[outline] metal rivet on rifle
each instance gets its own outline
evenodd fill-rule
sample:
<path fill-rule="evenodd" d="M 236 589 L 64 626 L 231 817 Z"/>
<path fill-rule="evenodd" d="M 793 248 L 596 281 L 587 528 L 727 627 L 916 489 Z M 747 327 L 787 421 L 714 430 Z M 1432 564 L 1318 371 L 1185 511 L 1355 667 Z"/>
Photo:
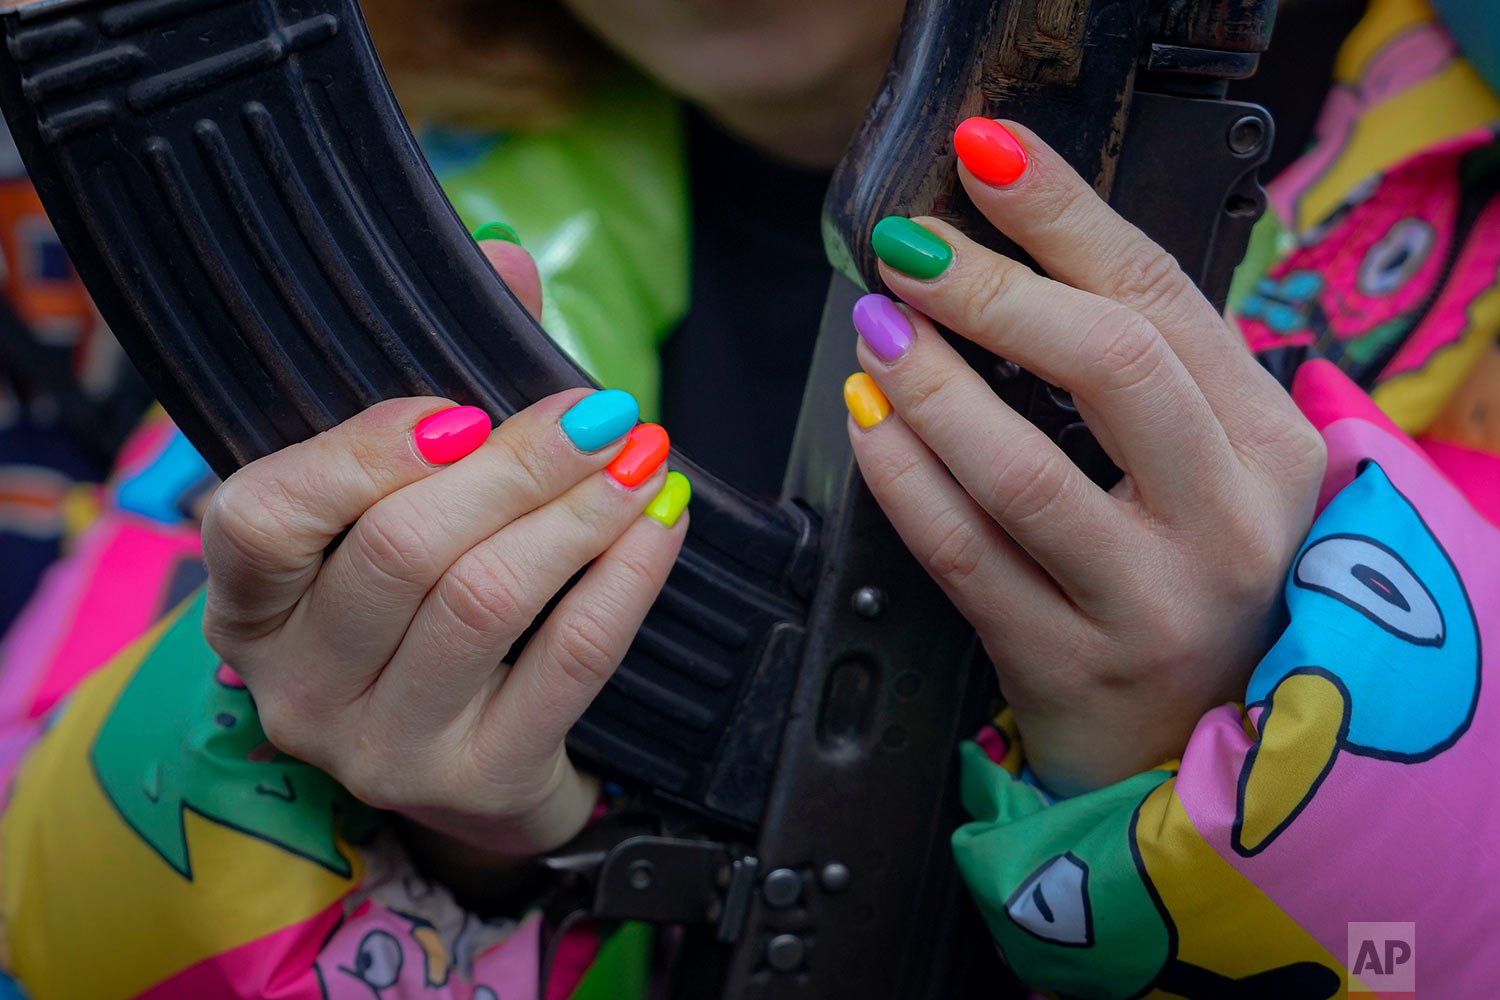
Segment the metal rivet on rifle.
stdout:
<path fill-rule="evenodd" d="M 893 686 L 897 695 L 902 698 L 913 698 L 920 692 L 923 681 L 921 674 L 915 671 L 907 671 L 896 678 Z"/>
<path fill-rule="evenodd" d="M 766 947 L 766 960 L 773 969 L 785 973 L 794 971 L 801 966 L 805 955 L 805 944 L 799 936 L 792 934 L 780 934 L 770 939 Z"/>
<path fill-rule="evenodd" d="M 832 893 L 840 892 L 848 888 L 852 877 L 850 870 L 847 866 L 841 863 L 834 862 L 825 865 L 820 872 L 820 881 L 825 890 Z"/>
<path fill-rule="evenodd" d="M 784 868 L 777 868 L 766 875 L 762 888 L 762 893 L 766 903 L 773 908 L 781 909 L 789 907 L 796 903 L 802 893 L 802 878 L 795 870 Z"/>
<path fill-rule="evenodd" d="M 1067 390 L 1047 383 L 1046 388 L 1052 401 L 1058 408 L 1068 412 L 1077 412 L 1077 406 L 1071 394 Z"/>
<path fill-rule="evenodd" d="M 853 609 L 860 618 L 873 619 L 879 617 L 884 611 L 885 597 L 882 591 L 877 588 L 867 586 L 856 589 L 852 598 Z"/>
<path fill-rule="evenodd" d="M 1246 115 L 1234 122 L 1228 133 L 1228 142 L 1232 151 L 1238 155 L 1249 155 L 1258 151 L 1264 142 L 1266 135 L 1265 123 L 1258 116 Z"/>
<path fill-rule="evenodd" d="M 632 863 L 627 870 L 627 883 L 633 890 L 642 891 L 648 889 L 654 881 L 654 866 L 650 861 L 642 859 Z"/>

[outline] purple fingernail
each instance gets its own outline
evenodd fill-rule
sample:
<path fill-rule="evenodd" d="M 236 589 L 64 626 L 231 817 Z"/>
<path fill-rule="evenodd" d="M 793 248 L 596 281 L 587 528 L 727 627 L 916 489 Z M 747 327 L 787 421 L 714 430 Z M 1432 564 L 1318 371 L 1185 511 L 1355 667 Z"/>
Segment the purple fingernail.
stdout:
<path fill-rule="evenodd" d="M 911 345 L 913 338 L 913 328 L 908 318 L 891 299 L 879 294 L 868 294 L 858 300 L 853 309 L 853 322 L 860 335 L 877 356 L 885 362 L 894 362 L 904 355 Z"/>

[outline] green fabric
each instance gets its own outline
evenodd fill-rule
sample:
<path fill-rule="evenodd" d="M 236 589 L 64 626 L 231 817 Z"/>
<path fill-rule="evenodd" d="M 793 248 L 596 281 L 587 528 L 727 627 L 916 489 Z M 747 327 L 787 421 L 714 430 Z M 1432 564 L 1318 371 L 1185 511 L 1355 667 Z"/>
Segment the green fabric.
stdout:
<path fill-rule="evenodd" d="M 1236 313 L 1244 301 L 1277 262 L 1283 259 L 1294 247 L 1295 237 L 1278 218 L 1273 208 L 1269 207 L 1253 228 L 1245 256 L 1235 270 L 1227 298 L 1227 311 Z"/>
<path fill-rule="evenodd" d="M 1131 842 L 1136 811 L 1151 791 L 1171 776 L 1165 771 L 1149 771 L 1093 793 L 1048 804 L 1042 794 L 990 760 L 976 743 L 962 745 L 962 795 L 965 808 L 976 819 L 959 828 L 952 840 L 958 866 L 1002 953 L 1023 982 L 1081 998 L 1126 998 L 1137 994 L 1152 982 L 1171 955 L 1171 933 L 1137 865 Z M 1057 915 L 1080 896 L 1087 904 L 1087 941 L 1046 940 L 1026 928 L 1011 912 L 1022 915 L 1038 880 L 1059 864 L 1087 870 L 1081 884 L 1062 878 L 1041 883 L 1043 902 Z"/>
<path fill-rule="evenodd" d="M 640 922 L 627 922 L 621 926 L 602 943 L 596 959 L 572 994 L 570 1000 L 644 1000 L 649 989 L 654 936 L 652 925 Z"/>
<path fill-rule="evenodd" d="M 492 142 L 480 155 L 450 167 L 434 163 L 439 179 L 459 215 L 471 230 L 497 220 L 512 226 L 538 263 L 544 299 L 543 325 L 554 340 L 602 385 L 626 389 L 638 397 L 646 420 L 659 414 L 660 376 L 657 348 L 685 316 L 689 297 L 690 231 L 682 117 L 677 101 L 638 77 L 631 77 L 597 89 L 594 98 L 566 125 L 542 133 L 512 135 Z"/>
<path fill-rule="evenodd" d="M 272 843 L 347 877 L 353 869 L 335 839 L 339 829 L 355 841 L 363 839 L 378 825 L 378 815 L 359 803 L 323 771 L 276 751 L 267 741 L 247 688 L 219 675 L 221 660 L 204 638 L 201 625 L 206 596 L 205 589 L 183 611 L 137 667 L 100 730 L 91 749 L 91 760 L 102 788 L 128 824 L 186 879 L 194 876 L 182 817 L 187 809 L 246 834 Z"/>

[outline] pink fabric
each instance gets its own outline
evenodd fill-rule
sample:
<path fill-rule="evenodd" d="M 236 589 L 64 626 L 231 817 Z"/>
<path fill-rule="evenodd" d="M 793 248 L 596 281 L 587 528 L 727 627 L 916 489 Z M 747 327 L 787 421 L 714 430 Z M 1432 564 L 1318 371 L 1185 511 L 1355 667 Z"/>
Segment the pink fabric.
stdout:
<path fill-rule="evenodd" d="M 313 964 L 319 944 L 327 939 L 341 918 L 341 906 L 333 906 L 309 920 L 289 927 L 208 959 L 140 994 L 141 1000 L 185 1000 L 189 998 L 240 1000 L 322 1000 L 326 997 Z"/>
<path fill-rule="evenodd" d="M 1469 730 L 1439 754 L 1415 763 L 1340 752 L 1317 793 L 1279 838 L 1275 851 L 1244 857 L 1233 849 L 1229 837 L 1235 823 L 1239 777 L 1252 744 L 1235 706 L 1224 706 L 1201 719 L 1183 758 L 1176 788 L 1196 827 L 1222 856 L 1335 955 L 1344 955 L 1346 923 L 1351 920 L 1417 922 L 1421 930 L 1420 959 L 1423 967 L 1443 969 L 1446 996 L 1491 996 L 1500 970 L 1500 954 L 1493 949 L 1492 928 L 1500 923 L 1500 895 L 1476 888 L 1500 884 L 1500 847 L 1491 836 L 1500 826 L 1500 798 L 1493 794 L 1500 763 L 1494 735 L 1500 731 L 1500 699 L 1481 695 Z M 1460 490 L 1434 471 L 1433 462 L 1408 440 L 1362 415 L 1323 425 L 1330 452 L 1328 483 L 1334 492 L 1348 485 L 1365 459 L 1374 459 L 1421 515 L 1467 585 L 1480 632 L 1480 649 L 1500 649 L 1500 576 L 1492 569 L 1500 549 L 1500 528 L 1479 516 Z"/>

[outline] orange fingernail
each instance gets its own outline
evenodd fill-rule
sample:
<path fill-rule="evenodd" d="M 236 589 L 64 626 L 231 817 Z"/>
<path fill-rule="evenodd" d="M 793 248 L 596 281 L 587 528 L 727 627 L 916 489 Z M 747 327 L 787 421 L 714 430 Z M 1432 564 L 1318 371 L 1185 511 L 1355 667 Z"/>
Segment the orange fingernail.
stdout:
<path fill-rule="evenodd" d="M 844 384 L 844 400 L 849 411 L 858 425 L 864 429 L 873 428 L 889 416 L 891 409 L 888 399 L 880 388 L 868 374 L 860 372 L 849 377 Z"/>
<path fill-rule="evenodd" d="M 668 457 L 670 450 L 670 440 L 666 429 L 657 424 L 640 424 L 629 433 L 624 450 L 609 464 L 606 471 L 624 486 L 634 488 L 650 478 Z"/>
<path fill-rule="evenodd" d="M 1000 123 L 986 118 L 976 117 L 965 120 L 956 130 L 954 139 L 957 155 L 973 175 L 983 182 L 995 186 L 1004 186 L 1013 183 L 1023 175 L 1028 165 L 1028 158 L 1023 146 L 1014 134 Z"/>

